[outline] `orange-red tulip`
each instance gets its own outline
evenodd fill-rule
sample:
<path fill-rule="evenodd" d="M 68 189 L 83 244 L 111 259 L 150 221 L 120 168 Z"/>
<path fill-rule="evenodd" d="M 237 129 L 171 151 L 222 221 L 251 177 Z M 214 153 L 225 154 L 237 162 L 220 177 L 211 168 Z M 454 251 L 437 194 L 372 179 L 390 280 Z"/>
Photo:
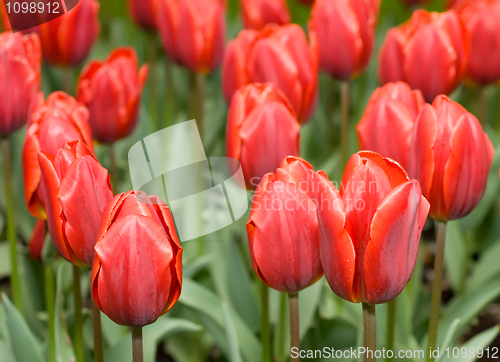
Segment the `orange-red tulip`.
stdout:
<path fill-rule="evenodd" d="M 316 282 L 323 274 L 321 266 L 319 250 L 318 222 L 314 203 L 311 197 L 312 187 L 311 183 L 314 170 L 310 164 L 298 157 L 287 157 L 282 163 L 275 173 L 266 174 L 259 185 L 253 199 L 251 214 L 246 226 L 248 235 L 251 260 L 254 269 L 259 278 L 268 286 L 281 292 L 294 293 L 306 288 Z"/>
<path fill-rule="evenodd" d="M 470 45 L 468 32 L 456 13 L 452 11 L 441 13 L 430 13 L 424 10 L 416 10 L 410 20 L 401 26 L 389 30 L 379 55 L 379 76 L 382 83 L 405 81 L 414 89 L 420 89 L 426 101 L 431 102 L 438 94 L 450 94 L 460 83 L 466 68 L 470 51 Z"/>
<path fill-rule="evenodd" d="M 65 15 L 43 24 L 38 27 L 37 32 L 40 36 L 42 45 L 42 51 L 45 59 L 50 63 L 57 66 L 64 67 L 77 66 L 81 64 L 90 52 L 100 30 L 100 25 L 98 21 L 99 2 L 95 0 L 79 0 L 78 4 L 70 11 Z"/>
<path fill-rule="evenodd" d="M 47 231 L 47 225 L 45 220 L 38 220 L 34 228 L 28 245 L 28 249 L 30 257 L 34 260 L 38 261 L 42 261 L 42 252 Z"/>
<path fill-rule="evenodd" d="M 128 0 L 128 5 L 130 14 L 136 23 L 144 29 L 149 31 L 157 29 L 156 21 L 156 17 L 158 9 L 158 0 Z"/>
<path fill-rule="evenodd" d="M 463 0 L 458 2 L 454 8 L 470 33 L 471 39 L 471 49 L 469 61 L 466 72 L 465 77 L 470 80 L 481 85 L 496 83 L 500 80 L 500 0 Z"/>
<path fill-rule="evenodd" d="M 194 72 L 206 74 L 218 67 L 222 59 L 226 35 L 225 14 L 225 2 L 221 0 L 159 0 L 157 18 L 158 27 L 166 53 L 175 62 L 188 68 Z"/>
<path fill-rule="evenodd" d="M 175 304 L 181 293 L 182 277 L 182 249 L 179 242 L 170 210 L 157 196 L 149 196 L 142 192 L 129 191 L 128 193 L 117 195 L 110 203 L 105 210 L 96 246 L 92 274 L 92 294 L 97 307 L 117 324 L 134 327 L 141 327 L 154 322 L 157 318 L 165 313 Z"/>
<path fill-rule="evenodd" d="M 27 132 L 22 155 L 25 200 L 29 211 L 34 216 L 44 220 L 46 216 L 43 201 L 40 192 L 40 183 L 41 173 L 37 155 L 39 150 L 55 157 L 59 149 L 67 142 L 77 140 L 83 141 L 88 148 L 93 151 L 91 131 L 88 121 L 88 112 L 86 107 L 64 92 L 55 92 L 48 97 L 45 103 L 38 106 L 33 113 Z"/>
<path fill-rule="evenodd" d="M 41 52 L 39 39 L 37 35 L 33 34 L 24 36 L 19 33 L 3 32 L 0 36 L 0 84 L 2 84 L 0 92 L 0 136 L 7 136 L 22 127 L 27 121 L 35 99 L 40 86 L 40 72 Z"/>
<path fill-rule="evenodd" d="M 355 77 L 364 71 L 370 59 L 373 47 L 376 23 L 379 9 L 379 2 L 370 0 L 347 0 L 343 1 L 333 0 L 318 0 L 314 3 L 309 24 L 309 34 L 312 42 L 316 42 L 320 68 L 332 77 L 344 81 Z"/>
<path fill-rule="evenodd" d="M 39 152 L 38 156 L 41 172 L 41 179 L 43 199 L 47 214 L 47 224 L 52 242 L 58 252 L 67 260 L 76 265 L 92 267 L 94 255 L 94 247 L 100 227 L 104 210 L 113 197 L 109 175 L 106 169 L 101 166 L 91 151 L 80 141 L 72 141 L 67 143 L 57 153 L 55 157 L 47 153 Z"/>
<path fill-rule="evenodd" d="M 299 156 L 300 127 L 293 110 L 285 96 L 272 84 L 260 84 L 256 83 L 240 88 L 233 97 L 228 115 L 226 137 L 226 156 L 240 160 L 247 188 L 254 190 L 265 174 L 275 171 L 286 156 Z"/>
<path fill-rule="evenodd" d="M 430 216 L 439 221 L 446 221 L 460 218 L 471 212 L 483 197 L 494 152 L 492 144 L 488 137 L 483 131 L 478 119 L 457 103 L 452 101 L 447 96 L 438 96 L 431 105 L 427 104 L 422 108 L 416 120 L 414 132 L 409 154 L 408 165 L 409 174 L 420 181 L 423 195 L 428 199 L 431 205 Z"/>
<path fill-rule="evenodd" d="M 280 25 L 290 23 L 290 17 L 287 5 L 285 0 L 241 0 L 242 12 L 245 28 L 259 30 L 263 28 L 266 24 L 273 23 Z"/>
<path fill-rule="evenodd" d="M 111 53 L 105 62 L 93 61 L 84 68 L 78 82 L 77 91 L 77 99 L 86 105 L 89 111 L 89 119 L 94 139 L 103 143 L 112 143 L 129 135 L 134 129 L 137 123 L 137 116 L 142 90 L 148 74 L 148 67 L 144 64 L 138 71 L 138 62 L 134 48 L 118 48 Z"/>
<path fill-rule="evenodd" d="M 406 83 L 400 82 L 395 83 L 388 83 L 384 86 L 375 90 L 370 99 L 360 123 L 356 126 L 359 140 L 360 149 L 374 151 L 385 157 L 389 157 L 399 162 L 406 169 L 409 149 L 415 120 L 421 108 L 425 102 L 421 93 L 419 90 L 412 90 Z"/>
<path fill-rule="evenodd" d="M 361 151 L 352 156 L 346 168 L 339 191 L 322 171 L 315 174 L 315 184 L 317 211 L 320 235 L 321 262 L 329 285 L 338 296 L 348 301 L 375 304 L 387 302 L 399 295 L 411 277 L 416 263 L 420 236 L 429 211 L 429 203 L 423 196 L 418 181 L 409 179 L 407 174 L 398 163 L 369 151 Z"/>

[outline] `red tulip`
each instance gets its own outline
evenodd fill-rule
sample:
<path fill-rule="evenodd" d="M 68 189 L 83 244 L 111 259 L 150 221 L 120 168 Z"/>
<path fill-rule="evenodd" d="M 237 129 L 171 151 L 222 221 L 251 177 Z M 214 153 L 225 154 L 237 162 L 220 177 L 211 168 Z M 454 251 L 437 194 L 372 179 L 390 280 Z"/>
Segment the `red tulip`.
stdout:
<path fill-rule="evenodd" d="M 280 25 L 282 25 L 290 23 L 290 17 L 285 0 L 241 0 L 242 12 L 245 28 L 259 30 L 263 28 L 266 24 L 273 23 Z"/>
<path fill-rule="evenodd" d="M 88 55 L 100 31 L 100 26 L 98 20 L 99 2 L 95 0 L 79 0 L 78 4 L 68 13 L 49 22 L 40 25 L 37 31 L 41 37 L 42 49 L 45 59 L 52 64 L 62 67 L 79 66 Z"/>
<path fill-rule="evenodd" d="M 251 46 L 260 32 L 249 29 L 240 31 L 239 36 L 229 42 L 224 53 L 222 72 L 222 86 L 225 98 L 228 103 L 230 103 L 234 93 L 243 86 L 251 83 L 246 70 L 247 57 Z"/>
<path fill-rule="evenodd" d="M 42 261 L 42 252 L 47 231 L 47 225 L 45 220 L 38 220 L 34 228 L 28 245 L 28 249 L 30 257 L 34 260 L 38 261 Z"/>
<path fill-rule="evenodd" d="M 234 46 L 230 50 L 233 54 L 227 54 L 224 59 L 223 85 L 228 102 L 237 89 L 232 87 L 241 86 L 245 79 L 250 83 L 273 83 L 286 95 L 296 112 L 300 123 L 306 122 L 312 115 L 316 106 L 318 93 L 317 62 L 315 51 L 310 48 L 302 28 L 295 24 L 280 26 L 268 25 L 260 32 L 245 54 L 246 46 L 251 40 L 252 35 L 241 36 L 242 45 Z M 240 67 L 238 63 L 233 63 L 235 58 L 240 59 L 246 59 L 246 68 Z"/>
<path fill-rule="evenodd" d="M 466 72 L 465 77 L 470 80 L 481 85 L 484 85 L 498 82 L 500 78 L 500 0 L 461 0 L 454 8 L 470 33 L 471 39 L 471 48 L 470 57 Z"/>
<path fill-rule="evenodd" d="M 299 155 L 300 137 L 300 127 L 293 110 L 285 96 L 272 84 L 259 84 L 255 83 L 242 88 L 236 92 L 232 100 L 228 115 L 226 135 L 226 156 L 240 160 L 247 188 L 254 190 L 264 175 L 275 170 L 286 156 L 293 155 Z"/>
<path fill-rule="evenodd" d="M 355 303 L 362 302 L 370 304 L 384 303 L 399 295 L 412 276 L 417 258 L 420 235 L 429 211 L 429 202 L 423 197 L 418 181 L 409 179 L 403 168 L 394 161 L 369 151 L 360 151 L 352 156 L 347 165 L 342 181 L 340 192 L 322 171 L 315 174 L 316 201 L 320 235 L 321 260 L 327 280 L 331 288 L 339 297 Z"/>
<path fill-rule="evenodd" d="M 420 89 L 427 101 L 431 102 L 438 94 L 449 94 L 458 86 L 465 71 L 470 51 L 469 36 L 463 24 L 455 12 L 449 11 L 442 13 L 432 13 L 422 10 L 416 10 L 408 22 L 396 28 L 390 29 L 381 49 L 379 59 L 379 76 L 382 83 L 401 81 L 405 81 L 414 89 Z"/>
<path fill-rule="evenodd" d="M 219 66 L 222 59 L 226 34 L 225 25 L 225 2 L 221 0 L 159 0 L 157 19 L 158 26 L 165 50 L 171 59 L 181 65 L 185 66 L 194 72 L 207 74 Z"/>
<path fill-rule="evenodd" d="M 156 16 L 158 8 L 158 0 L 128 0 L 129 11 L 133 18 L 135 22 L 145 30 L 154 30 L 157 28 L 156 21 Z"/>
<path fill-rule="evenodd" d="M 0 92 L 0 136 L 5 137 L 22 127 L 27 121 L 35 98 L 40 86 L 40 72 L 41 52 L 39 39 L 37 35 L 23 35 L 19 33 L 15 33 L 5 32 L 0 34 L 0 84 L 2 84 Z"/>
<path fill-rule="evenodd" d="M 378 153 L 385 157 L 389 157 L 399 162 L 406 169 L 408 154 L 411 141 L 414 123 L 419 111 L 425 102 L 421 93 L 419 90 L 412 90 L 406 83 L 400 82 L 395 83 L 388 83 L 384 86 L 375 90 L 369 101 L 363 116 L 357 127 L 360 149 L 365 150 L 370 150 Z"/>
<path fill-rule="evenodd" d="M 355 77 L 364 71 L 370 59 L 374 42 L 375 28 L 378 14 L 379 2 L 373 2 L 369 0 L 317 0 L 313 7 L 309 24 L 309 33 L 312 42 L 316 43 L 320 68 L 332 77 L 344 81 Z"/>
<path fill-rule="evenodd" d="M 92 266 L 94 255 L 94 248 L 101 223 L 103 212 L 107 205 L 113 198 L 113 194 L 107 170 L 101 166 L 91 151 L 80 141 L 71 141 L 58 151 L 55 158 L 48 153 L 38 152 L 38 158 L 41 170 L 41 181 L 43 198 L 47 213 L 47 223 L 52 242 L 58 252 L 68 261 L 79 266 Z"/>
<path fill-rule="evenodd" d="M 89 149 L 93 151 L 91 132 L 88 122 L 88 113 L 87 108 L 70 96 L 62 92 L 55 92 L 48 97 L 45 103 L 38 106 L 33 113 L 27 132 L 23 150 L 22 159 L 24 178 L 24 186 L 25 198 L 28 209 L 33 216 L 42 219 L 46 218 L 44 206 L 39 189 L 41 174 L 37 153 L 41 151 L 55 157 L 56 153 L 67 141 L 82 140 Z"/>
<path fill-rule="evenodd" d="M 251 215 L 246 225 L 248 236 L 251 260 L 254 269 L 259 278 L 268 286 L 281 292 L 294 293 L 306 288 L 320 279 L 323 274 L 320 261 L 319 246 L 318 224 L 315 207 L 311 195 L 312 188 L 311 183 L 314 170 L 309 163 L 298 157 L 286 157 L 274 174 L 270 173 L 265 175 L 259 185 L 253 198 Z"/>
<path fill-rule="evenodd" d="M 409 154 L 408 167 L 409 174 L 419 180 L 422 187 L 422 193 L 431 203 L 430 216 L 439 221 L 446 221 L 460 218 L 468 214 L 479 202 L 484 195 L 489 171 L 494 153 L 492 144 L 474 115 L 468 112 L 459 104 L 452 101 L 446 96 L 438 96 L 431 105 L 427 104 L 422 108 L 416 120 L 414 132 Z"/>
<path fill-rule="evenodd" d="M 176 232 L 174 223 L 169 208 L 156 196 L 148 196 L 143 192 L 130 191 L 116 196 L 105 210 L 96 246 L 92 274 L 92 294 L 97 307 L 117 324 L 134 327 L 140 327 L 152 323 L 171 308 L 180 296 L 182 281 L 182 250 Z"/>
<path fill-rule="evenodd" d="M 131 48 L 118 48 L 111 53 L 106 61 L 92 61 L 84 68 L 78 82 L 77 91 L 77 99 L 86 105 L 89 110 L 89 120 L 92 130 L 93 137 L 98 141 L 104 143 L 112 143 L 129 135 L 134 129 L 137 123 L 137 116 L 142 89 L 146 81 L 148 70 L 147 65 L 143 65 L 138 72 L 138 63 L 135 50 Z"/>

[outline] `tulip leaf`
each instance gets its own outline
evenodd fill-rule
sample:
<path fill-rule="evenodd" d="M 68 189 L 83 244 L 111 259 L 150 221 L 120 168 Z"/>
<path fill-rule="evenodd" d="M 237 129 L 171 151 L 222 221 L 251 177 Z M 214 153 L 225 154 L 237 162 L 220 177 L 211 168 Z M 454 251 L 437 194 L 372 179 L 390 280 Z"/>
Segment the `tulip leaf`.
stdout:
<path fill-rule="evenodd" d="M 456 318 L 452 323 L 449 328 L 446 332 L 444 339 L 440 346 L 441 350 L 445 350 L 447 348 L 452 346 L 453 345 L 453 341 L 457 338 L 457 329 L 460 323 L 460 319 Z M 438 361 L 436 362 L 438 362 L 442 359 L 438 359 Z M 441 357 L 443 356 L 441 353 Z"/>
<path fill-rule="evenodd" d="M 223 316 L 222 303 L 220 299 L 212 292 L 200 284 L 189 279 L 183 280 L 183 290 L 179 302 L 185 305 L 195 309 L 205 314 L 215 321 L 221 327 L 225 327 Z M 249 327 L 244 322 L 238 314 L 231 310 L 230 312 L 234 323 L 240 344 L 241 351 L 246 361 L 252 362 L 256 362 L 260 361 L 262 353 L 262 347 L 259 341 Z"/>
<path fill-rule="evenodd" d="M 70 361 L 75 359 L 75 355 L 71 344 L 71 340 L 62 321 L 63 312 L 62 314 L 63 296 L 63 273 L 69 273 L 69 264 L 64 262 L 59 264 L 56 274 L 56 287 L 55 306 L 54 310 L 55 320 L 54 328 L 55 338 L 56 359 L 63 361 Z"/>
<path fill-rule="evenodd" d="M 447 274 L 451 282 L 452 288 L 455 292 L 460 292 L 463 290 L 464 282 L 468 269 L 468 254 L 464 237 L 459 221 L 451 221 L 447 223 L 446 232 L 445 263 Z"/>
<path fill-rule="evenodd" d="M 17 361 L 44 362 L 45 360 L 43 356 L 41 345 L 29 328 L 26 322 L 21 315 L 8 298 L 6 294 L 2 294 L 3 303 L 5 308 L 6 320 L 8 328 L 11 346 Z"/>
<path fill-rule="evenodd" d="M 0 278 L 3 278 L 10 275 L 11 268 L 10 261 L 10 251 L 9 253 L 10 248 L 8 242 L 3 241 L 1 242 L 0 243 Z"/>
<path fill-rule="evenodd" d="M 2 359 L 2 362 L 17 362 L 11 349 L 9 345 L 4 341 L 0 340 L 0 355 Z"/>
<path fill-rule="evenodd" d="M 326 280 L 322 278 L 314 284 L 309 287 L 298 293 L 299 295 L 299 312 L 300 322 L 299 326 L 300 330 L 300 338 L 302 339 L 306 334 L 309 329 L 312 325 L 314 321 L 321 297 L 321 293 L 323 289 L 323 285 L 326 284 Z"/>
<path fill-rule="evenodd" d="M 131 333 L 129 332 L 115 345 L 109 349 L 105 350 L 104 357 L 104 361 L 109 362 L 132 362 L 132 340 Z"/>
<path fill-rule="evenodd" d="M 481 258 L 475 265 L 473 269 L 472 274 L 468 280 L 467 286 L 468 290 L 472 290 L 482 285 L 492 279 L 500 275 L 500 263 L 497 261 L 500 260 L 500 239 L 499 239 L 483 253 Z"/>
<path fill-rule="evenodd" d="M 242 362 L 242 356 L 241 358 L 237 332 L 227 303 L 223 303 L 222 307 L 223 311 L 223 318 L 225 323 L 226 329 L 226 335 L 229 346 L 229 354 L 231 362 Z"/>
<path fill-rule="evenodd" d="M 442 350 L 441 353 L 442 358 L 437 362 L 472 362 L 478 360 L 478 352 L 483 354 L 483 358 L 487 356 L 488 351 L 485 350 L 493 341 L 500 332 L 500 327 L 497 325 L 476 335 L 461 346 L 455 347 L 450 346 L 449 351 L 450 352 Z M 467 357 L 462 357 L 462 351 L 466 352 Z M 495 352 L 489 351 L 490 355 Z M 453 355 L 454 351 L 456 355 Z"/>

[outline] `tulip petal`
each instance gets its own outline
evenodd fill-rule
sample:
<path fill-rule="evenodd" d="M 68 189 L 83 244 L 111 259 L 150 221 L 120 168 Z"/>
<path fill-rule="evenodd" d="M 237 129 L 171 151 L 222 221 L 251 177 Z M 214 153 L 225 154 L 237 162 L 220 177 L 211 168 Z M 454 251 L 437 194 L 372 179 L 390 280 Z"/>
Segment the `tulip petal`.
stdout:
<path fill-rule="evenodd" d="M 405 55 L 403 51 L 403 45 L 405 40 L 400 33 L 399 29 L 390 29 L 387 34 L 384 42 L 380 50 L 379 57 L 379 66 L 378 73 L 380 81 L 383 84 L 405 80 L 404 75 L 403 67 L 405 60 Z"/>
<path fill-rule="evenodd" d="M 421 190 L 417 180 L 413 180 L 397 187 L 387 194 L 374 215 L 370 233 L 371 239 L 367 246 L 364 261 L 364 277 L 365 301 L 370 304 L 385 303 L 399 295 L 411 277 L 417 258 L 420 235 L 427 217 L 430 206 L 426 199 L 421 194 Z"/>

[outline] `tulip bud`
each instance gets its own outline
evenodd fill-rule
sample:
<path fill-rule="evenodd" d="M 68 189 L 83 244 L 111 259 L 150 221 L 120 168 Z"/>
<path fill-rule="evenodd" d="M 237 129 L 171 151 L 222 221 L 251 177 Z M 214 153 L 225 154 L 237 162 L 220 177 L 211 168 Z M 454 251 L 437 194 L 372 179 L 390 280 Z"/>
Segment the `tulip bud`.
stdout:
<path fill-rule="evenodd" d="M 95 61 L 90 62 L 83 70 L 78 81 L 77 90 L 77 99 L 86 105 L 89 111 L 89 120 L 93 137 L 98 141 L 104 143 L 112 143 L 129 135 L 134 129 L 137 123 L 137 116 L 142 90 L 147 78 L 148 70 L 147 65 L 143 65 L 138 72 L 138 63 L 135 50 L 131 48 L 118 48 L 112 52 L 105 62 Z"/>
<path fill-rule="evenodd" d="M 412 142 L 410 148 L 408 163 L 408 173 L 420 181 L 423 195 L 428 199 L 431 205 L 430 216 L 439 221 L 445 221 L 457 219 L 466 216 L 479 203 L 485 192 L 489 171 L 494 154 L 494 150 L 491 142 L 475 116 L 468 112 L 459 104 L 452 101 L 446 96 L 438 96 L 431 105 L 427 104 L 423 106 L 416 120 Z"/>
<path fill-rule="evenodd" d="M 43 54 L 45 59 L 51 64 L 62 67 L 71 67 L 80 65 L 88 55 L 100 31 L 100 25 L 98 21 L 99 2 L 95 0 L 79 0 L 78 4 L 71 11 L 64 15 L 46 23 L 40 25 L 38 30 L 41 40 Z"/>
<path fill-rule="evenodd" d="M 62 92 L 55 92 L 48 97 L 45 103 L 40 104 L 33 113 L 26 135 L 22 156 L 25 198 L 28 209 L 33 216 L 42 219 L 46 218 L 44 206 L 39 189 L 41 173 L 37 153 L 41 151 L 53 156 L 69 141 L 80 140 L 85 143 L 88 149 L 93 152 L 91 132 L 88 122 L 88 111 L 83 105 L 70 96 Z"/>
<path fill-rule="evenodd" d="M 235 45 L 229 49 L 230 53 L 225 55 L 223 67 L 223 84 L 226 100 L 230 100 L 237 87 L 243 85 L 245 79 L 250 83 L 274 83 L 285 95 L 292 105 L 298 117 L 300 123 L 306 122 L 312 115 L 316 106 L 318 93 L 317 59 L 313 50 L 308 45 L 306 37 L 301 27 L 295 24 L 281 26 L 267 25 L 252 42 L 252 34 L 240 36 L 243 44 Z M 240 65 L 244 60 L 246 64 L 245 68 Z M 247 54 L 244 52 L 251 41 Z M 238 58 L 241 63 L 233 61 Z"/>
<path fill-rule="evenodd" d="M 290 16 L 288 12 L 288 8 L 285 0 L 241 0 L 242 12 L 245 28 L 260 30 L 267 24 L 274 23 L 278 25 L 282 25 L 290 23 Z"/>
<path fill-rule="evenodd" d="M 226 35 L 225 14 L 225 2 L 221 0 L 159 0 L 158 7 L 157 21 L 164 48 L 168 56 L 177 63 L 188 68 L 193 72 L 208 74 L 219 66 L 222 59 Z"/>
<path fill-rule="evenodd" d="M 389 30 L 379 55 L 379 76 L 381 83 L 404 81 L 414 89 L 420 89 L 427 102 L 431 102 L 438 94 L 450 94 L 459 84 L 465 71 L 470 51 L 469 36 L 464 26 L 456 13 L 452 11 L 441 13 L 430 13 L 424 10 L 416 10 L 410 20 L 401 26 Z"/>
<path fill-rule="evenodd" d="M 80 141 L 67 142 L 57 153 L 55 158 L 47 153 L 39 152 L 38 156 L 41 172 L 42 193 L 47 215 L 47 224 L 52 242 L 58 252 L 68 261 L 79 266 L 92 266 L 95 245 L 105 207 L 114 198 L 107 170 L 101 166 L 91 151 Z"/>
<path fill-rule="evenodd" d="M 246 184 L 248 189 L 255 189 L 264 175 L 275 170 L 286 156 L 298 156 L 300 144 L 300 127 L 293 110 L 285 96 L 272 83 L 264 84 L 255 83 L 238 90 L 233 97 L 228 115 L 226 135 L 226 156 L 240 160 Z"/>
<path fill-rule="evenodd" d="M 314 3 L 309 24 L 309 30 L 311 41 L 317 44 L 318 57 L 320 68 L 332 77 L 344 81 L 355 77 L 364 71 L 370 59 L 373 47 L 375 29 L 379 8 L 379 2 L 370 0 L 347 0 L 343 1 L 333 0 L 318 0 Z"/>
<path fill-rule="evenodd" d="M 312 191 L 311 185 L 313 169 L 311 165 L 301 158 L 295 157 L 286 157 L 276 171 L 276 174 L 270 173 L 264 176 L 254 195 L 250 217 L 246 225 L 247 229 L 252 266 L 258 276 L 266 285 L 281 292 L 294 293 L 306 288 L 320 279 L 323 274 L 320 261 L 319 246 L 318 224 L 314 202 L 310 195 Z"/>
<path fill-rule="evenodd" d="M 465 25 L 471 37 L 471 50 L 465 76 L 470 81 L 483 85 L 495 83 L 500 80 L 500 0 L 461 0 L 454 8 Z"/>
<path fill-rule="evenodd" d="M 182 281 L 182 250 L 176 232 L 174 223 L 169 208 L 156 196 L 149 196 L 142 192 L 130 191 L 115 196 L 105 210 L 95 250 L 94 262 L 92 272 L 92 294 L 97 307 L 117 324 L 133 327 L 141 327 L 152 323 L 171 308 L 180 296 Z"/>
<path fill-rule="evenodd" d="M 151 31 L 156 29 L 156 18 L 158 6 L 158 0 L 128 0 L 129 11 L 132 17 L 137 24 L 145 30 Z"/>
<path fill-rule="evenodd" d="M 0 136 L 5 137 L 22 127 L 27 121 L 35 99 L 40 86 L 40 72 L 41 52 L 39 39 L 36 34 L 22 36 L 22 34 L 6 32 L 0 34 L 0 84 L 2 84 L 0 92 Z"/>
<path fill-rule="evenodd" d="M 34 228 L 29 242 L 28 247 L 29 254 L 32 259 L 36 261 L 42 261 L 42 252 L 47 231 L 47 225 L 45 220 L 38 220 Z"/>
<path fill-rule="evenodd" d="M 423 196 L 418 181 L 409 179 L 403 168 L 394 161 L 369 151 L 360 151 L 352 156 L 346 167 L 340 190 L 330 181 L 324 172 L 320 171 L 314 175 L 318 221 L 319 222 L 321 259 L 326 278 L 332 290 L 341 298 L 356 303 L 361 302 L 371 304 L 385 303 L 399 295 L 411 277 L 416 263 L 420 236 L 429 211 L 429 204 Z"/>
<path fill-rule="evenodd" d="M 414 123 L 419 111 L 425 102 L 421 93 L 419 90 L 412 90 L 406 83 L 400 82 L 395 83 L 388 83 L 384 86 L 375 90 L 370 99 L 363 116 L 357 127 L 360 149 L 365 150 L 370 150 L 378 153 L 385 157 L 389 157 L 397 161 L 406 169 L 409 149 L 412 137 Z"/>

